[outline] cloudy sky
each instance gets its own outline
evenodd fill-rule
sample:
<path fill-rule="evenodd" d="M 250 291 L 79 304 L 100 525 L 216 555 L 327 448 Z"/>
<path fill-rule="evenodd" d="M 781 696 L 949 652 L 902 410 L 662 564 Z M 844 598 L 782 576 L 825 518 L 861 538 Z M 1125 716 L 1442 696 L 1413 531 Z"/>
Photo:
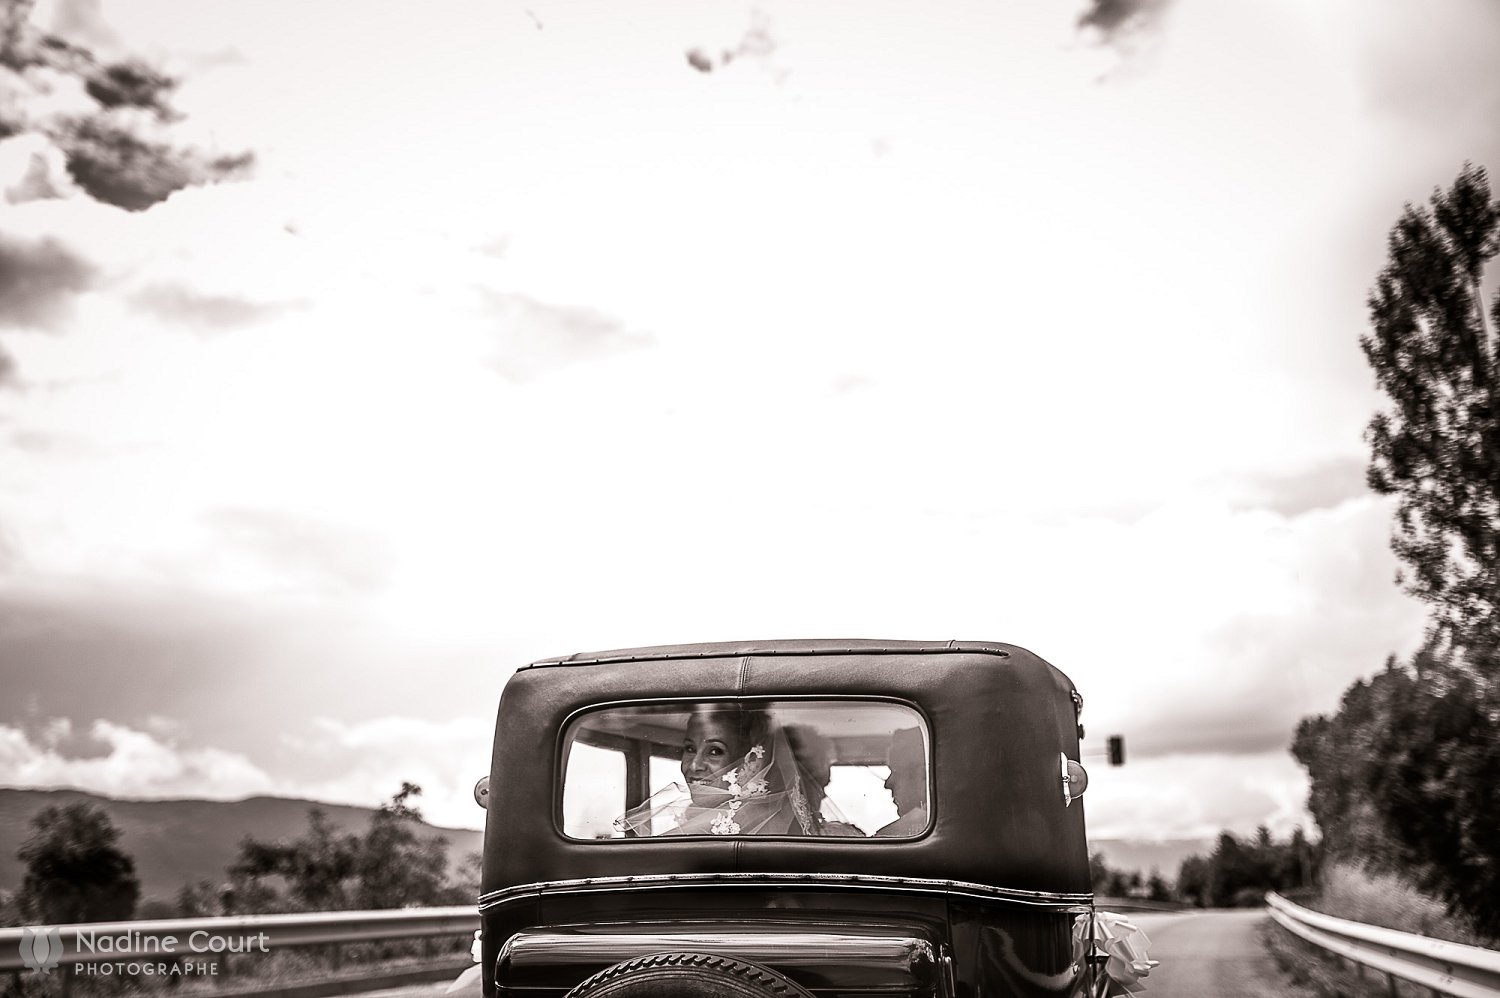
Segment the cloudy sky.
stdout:
<path fill-rule="evenodd" d="M 372 805 L 413 779 L 434 821 L 478 826 L 468 787 L 484 771 L 496 697 L 512 668 L 537 657 L 615 646 L 776 636 L 980 638 L 1023 644 L 1068 672 L 1085 696 L 1090 751 L 1123 732 L 1129 765 L 1094 764 L 1088 816 L 1094 835 L 1165 838 L 1304 822 L 1302 774 L 1285 750 L 1296 723 L 1420 638 L 1423 611 L 1394 587 L 1388 506 L 1364 488 L 1362 429 L 1381 401 L 1357 345 L 1369 289 L 1400 206 L 1450 182 L 1466 160 L 1500 170 L 1500 7 L 1491 0 L 1282 0 L 1141 2 L 801 0 L 426 0 L 55 0 L 37 5 L 34 21 L 101 53 L 142 53 L 181 78 L 173 138 L 215 156 L 253 151 L 254 171 L 133 213 L 97 202 L 71 182 L 37 133 L 0 140 L 0 785 L 77 786 L 126 797 L 294 795 Z M 63 79 L 4 81 L 37 114 L 83 99 Z"/>

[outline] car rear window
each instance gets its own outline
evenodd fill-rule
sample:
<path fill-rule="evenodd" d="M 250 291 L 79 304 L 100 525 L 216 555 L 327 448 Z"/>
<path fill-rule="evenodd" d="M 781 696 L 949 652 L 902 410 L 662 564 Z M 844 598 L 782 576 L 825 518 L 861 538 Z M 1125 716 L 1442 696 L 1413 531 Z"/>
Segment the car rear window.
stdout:
<path fill-rule="evenodd" d="M 872 700 L 772 700 L 738 699 L 641 703 L 598 707 L 575 716 L 565 729 L 562 792 L 562 832 L 575 839 L 734 835 L 895 839 L 925 834 L 931 822 L 929 732 L 921 715 L 907 704 Z"/>

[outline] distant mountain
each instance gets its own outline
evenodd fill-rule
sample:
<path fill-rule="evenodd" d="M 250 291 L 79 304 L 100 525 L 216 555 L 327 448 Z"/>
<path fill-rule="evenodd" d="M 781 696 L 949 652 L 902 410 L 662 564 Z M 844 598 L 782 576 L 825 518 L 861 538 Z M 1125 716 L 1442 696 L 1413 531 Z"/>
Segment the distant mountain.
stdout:
<path fill-rule="evenodd" d="M 1212 839 L 1169 839 L 1159 841 L 1099 838 L 1089 840 L 1089 854 L 1102 853 L 1109 868 L 1127 872 L 1138 871 L 1147 876 L 1154 869 L 1168 881 L 1175 881 L 1183 859 L 1195 854 L 1206 856 L 1213 851 L 1216 841 Z"/>
<path fill-rule="evenodd" d="M 41 809 L 82 801 L 102 808 L 121 831 L 120 847 L 134 859 L 144 898 L 172 898 L 181 886 L 204 879 L 219 885 L 227 880 L 225 869 L 237 857 L 239 841 L 248 835 L 259 840 L 296 839 L 306 830 L 309 809 L 320 808 L 339 831 L 363 833 L 375 809 L 294 799 L 259 796 L 239 801 L 185 800 L 119 800 L 77 790 L 0 789 L 0 890 L 13 891 L 19 888 L 25 871 L 15 852 L 31 833 L 31 820 Z M 469 853 L 481 850 L 482 831 L 425 826 L 433 834 L 447 838 L 450 868 L 456 867 Z"/>

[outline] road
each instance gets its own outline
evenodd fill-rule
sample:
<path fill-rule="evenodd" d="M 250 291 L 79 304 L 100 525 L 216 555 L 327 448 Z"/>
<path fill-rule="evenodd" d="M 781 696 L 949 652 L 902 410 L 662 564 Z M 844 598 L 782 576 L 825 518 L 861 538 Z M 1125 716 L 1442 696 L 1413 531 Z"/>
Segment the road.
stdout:
<path fill-rule="evenodd" d="M 1262 908 L 1171 913 L 1133 913 L 1127 916 L 1151 938 L 1150 957 L 1162 962 L 1145 981 L 1147 998 L 1197 998 L 1210 994 L 1219 998 L 1258 998 L 1295 993 L 1266 951 L 1260 939 L 1260 925 L 1268 918 Z"/>
<path fill-rule="evenodd" d="M 397 988 L 366 992 L 356 995 L 347 996 L 350 998 L 448 998 L 447 991 L 449 983 L 442 983 L 413 985 Z"/>
<path fill-rule="evenodd" d="M 1144 981 L 1144 998 L 1258 998 L 1296 993 L 1287 983 L 1262 945 L 1258 927 L 1268 918 L 1262 908 L 1161 913 L 1131 913 L 1128 917 L 1151 938 L 1150 957 L 1162 962 Z M 439 983 L 367 993 L 363 998 L 446 998 L 447 984 Z M 472 998 L 469 993 L 451 998 Z"/>

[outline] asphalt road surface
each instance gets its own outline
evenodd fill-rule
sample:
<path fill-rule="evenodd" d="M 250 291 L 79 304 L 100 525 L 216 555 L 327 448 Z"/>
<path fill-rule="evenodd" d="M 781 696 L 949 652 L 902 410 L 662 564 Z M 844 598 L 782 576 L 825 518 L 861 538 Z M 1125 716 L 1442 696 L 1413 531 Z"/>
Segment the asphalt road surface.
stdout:
<path fill-rule="evenodd" d="M 1259 927 L 1267 918 L 1263 908 L 1165 913 L 1131 913 L 1128 917 L 1150 937 L 1149 956 L 1162 962 L 1143 982 L 1144 998 L 1266 998 L 1294 993 L 1260 942 Z M 412 986 L 367 993 L 363 998 L 469 998 L 446 994 L 448 983 Z"/>
<path fill-rule="evenodd" d="M 1150 937 L 1149 957 L 1162 962 L 1144 981 L 1146 998 L 1257 998 L 1294 993 L 1260 941 L 1260 926 L 1268 918 L 1263 909 L 1233 909 L 1170 913 L 1132 913 L 1127 916 Z"/>
<path fill-rule="evenodd" d="M 365 992 L 358 996 L 350 996 L 350 998 L 448 998 L 446 992 L 449 985 L 447 982 L 439 983 L 414 985 L 377 991 Z"/>

